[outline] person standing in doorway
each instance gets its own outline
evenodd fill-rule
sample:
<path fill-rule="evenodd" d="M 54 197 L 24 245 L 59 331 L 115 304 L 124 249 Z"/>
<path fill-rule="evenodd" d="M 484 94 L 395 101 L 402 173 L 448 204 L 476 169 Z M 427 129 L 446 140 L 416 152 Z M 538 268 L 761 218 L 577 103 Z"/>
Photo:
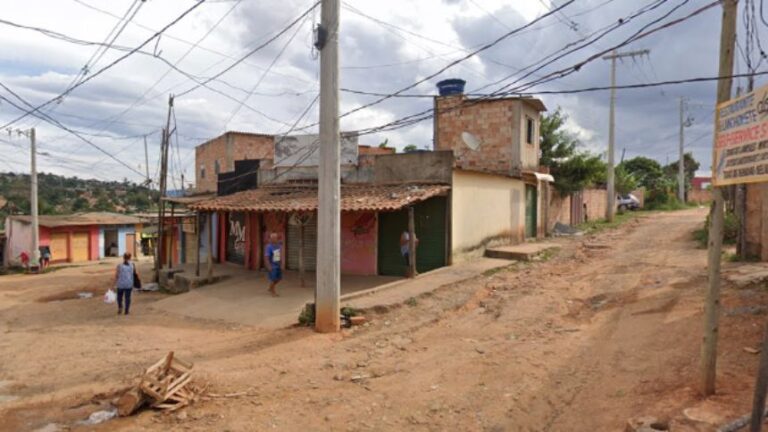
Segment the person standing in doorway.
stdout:
<path fill-rule="evenodd" d="M 135 269 L 133 263 L 131 263 L 131 254 L 126 252 L 123 256 L 123 262 L 117 266 L 115 274 L 115 284 L 117 292 L 118 315 L 124 312 L 125 316 L 129 314 L 131 302 L 131 296 L 134 285 L 134 279 Z M 123 309 L 123 298 L 125 301 Z"/>
<path fill-rule="evenodd" d="M 409 278 L 413 276 L 411 273 L 411 269 L 410 262 L 411 264 L 410 243 L 410 235 L 408 231 L 403 231 L 400 238 L 400 247 L 401 253 L 404 258 L 404 262 L 406 267 L 405 275 Z M 418 237 L 414 235 L 415 239 L 415 246 L 418 247 L 419 241 Z"/>
<path fill-rule="evenodd" d="M 276 288 L 277 284 L 282 280 L 282 270 L 281 266 L 282 262 L 282 246 L 278 239 L 278 234 L 272 232 L 269 237 L 270 241 L 266 248 L 265 256 L 267 264 L 268 275 L 270 283 L 268 292 L 269 291 L 273 297 L 277 297 Z"/>

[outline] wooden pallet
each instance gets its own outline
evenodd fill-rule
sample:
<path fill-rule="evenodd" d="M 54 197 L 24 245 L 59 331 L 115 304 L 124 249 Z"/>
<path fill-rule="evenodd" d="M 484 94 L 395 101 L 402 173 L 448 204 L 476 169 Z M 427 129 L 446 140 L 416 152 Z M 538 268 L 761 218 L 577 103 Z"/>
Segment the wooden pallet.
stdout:
<path fill-rule="evenodd" d="M 153 406 L 163 408 L 170 401 L 176 402 L 174 406 L 180 403 L 190 404 L 194 392 L 186 387 L 190 384 L 192 378 L 193 364 L 184 361 L 175 357 L 173 352 L 169 352 L 165 357 L 147 369 L 142 378 L 139 387 L 144 393 L 154 400 Z"/>

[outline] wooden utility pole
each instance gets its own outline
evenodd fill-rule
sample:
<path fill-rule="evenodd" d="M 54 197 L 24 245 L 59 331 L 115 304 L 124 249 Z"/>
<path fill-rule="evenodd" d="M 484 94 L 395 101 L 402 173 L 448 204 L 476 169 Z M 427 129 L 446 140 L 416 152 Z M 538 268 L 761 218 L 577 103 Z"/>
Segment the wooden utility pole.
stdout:
<path fill-rule="evenodd" d="M 720 270 L 723 236 L 724 214 L 724 201 L 721 187 L 713 187 L 713 200 L 710 213 L 710 224 L 708 236 L 708 288 L 706 294 L 704 316 L 704 331 L 702 347 L 701 369 L 702 377 L 702 392 L 706 397 L 715 394 L 717 353 L 718 327 L 720 308 Z M 731 96 L 732 79 L 736 33 L 737 8 L 738 0 L 724 0 L 721 30 L 719 65 L 719 78 L 717 92 L 717 104 L 728 101 Z M 715 123 L 718 123 L 719 114 L 716 109 Z M 713 166 L 718 162 L 713 160 Z"/>
<path fill-rule="evenodd" d="M 615 158 L 614 154 L 615 144 L 615 111 L 616 89 L 616 60 L 627 57 L 633 58 L 637 56 L 648 55 L 650 50 L 646 49 L 642 50 L 620 53 L 615 50 L 609 55 L 602 57 L 605 60 L 611 60 L 611 84 L 609 120 L 609 138 L 607 159 L 607 194 L 606 221 L 613 222 L 616 209 L 615 201 L 616 197 L 615 190 Z"/>
<path fill-rule="evenodd" d="M 155 260 L 155 280 L 159 283 L 159 273 L 162 268 L 162 252 L 166 249 L 164 243 L 164 233 L 165 199 L 167 184 L 167 173 L 168 151 L 170 140 L 170 121 L 173 107 L 174 95 L 169 96 L 167 121 L 166 126 L 162 133 L 161 154 L 161 169 L 159 183 L 158 218 L 157 242 Z"/>
<path fill-rule="evenodd" d="M 321 22 L 317 32 L 316 46 L 320 52 L 320 126 L 318 218 L 318 253 L 316 277 L 315 305 L 316 317 L 315 327 L 318 332 L 338 332 L 340 327 L 340 162 L 339 101 L 339 66 L 338 37 L 340 12 L 339 7 L 339 0 L 322 0 L 321 11 Z"/>
<path fill-rule="evenodd" d="M 746 243 L 747 231 L 746 227 L 747 221 L 747 205 L 746 201 L 747 195 L 747 184 L 740 184 L 736 186 L 735 203 L 736 214 L 739 221 L 739 229 L 737 237 L 737 253 L 742 261 L 746 261 L 748 257 Z M 747 93 L 754 91 L 754 75 L 750 75 L 748 79 Z"/>
<path fill-rule="evenodd" d="M 764 328 L 763 341 L 757 377 L 754 392 L 750 428 L 750 432 L 760 432 L 762 429 L 762 424 L 764 420 L 766 397 L 768 390 L 768 321 Z"/>

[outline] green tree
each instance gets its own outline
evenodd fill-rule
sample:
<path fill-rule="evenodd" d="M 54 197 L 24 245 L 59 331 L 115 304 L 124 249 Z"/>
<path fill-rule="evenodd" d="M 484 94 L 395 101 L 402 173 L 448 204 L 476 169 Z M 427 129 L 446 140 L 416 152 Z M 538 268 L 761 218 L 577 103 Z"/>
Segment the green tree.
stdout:
<path fill-rule="evenodd" d="M 405 153 L 414 151 L 418 150 L 417 146 L 413 144 L 408 144 L 403 148 L 403 152 Z"/>
<path fill-rule="evenodd" d="M 541 139 L 540 148 L 541 152 L 540 159 L 540 164 L 549 167 L 551 172 L 555 179 L 555 187 L 564 196 L 596 184 L 604 182 L 606 166 L 598 156 L 585 151 L 579 151 L 580 144 L 576 136 L 563 129 L 568 118 L 559 107 L 554 113 L 542 116 L 540 131 Z"/>
<path fill-rule="evenodd" d="M 660 164 L 656 161 L 646 157 L 639 156 L 622 162 L 619 166 L 629 174 L 633 175 L 639 185 L 644 187 L 649 191 L 655 188 L 658 181 L 664 177 L 664 172 Z"/>
<path fill-rule="evenodd" d="M 620 163 L 615 169 L 614 173 L 615 183 L 615 189 L 618 194 L 625 195 L 630 193 L 635 190 L 638 186 L 638 182 L 633 173 L 631 173 Z"/>
<path fill-rule="evenodd" d="M 72 211 L 75 212 L 80 212 L 85 211 L 89 208 L 90 204 L 88 200 L 84 197 L 80 196 L 73 201 L 72 206 Z"/>
<path fill-rule="evenodd" d="M 94 210 L 99 211 L 113 212 L 116 210 L 114 205 L 110 199 L 105 195 L 101 195 L 97 200 L 94 206 Z"/>

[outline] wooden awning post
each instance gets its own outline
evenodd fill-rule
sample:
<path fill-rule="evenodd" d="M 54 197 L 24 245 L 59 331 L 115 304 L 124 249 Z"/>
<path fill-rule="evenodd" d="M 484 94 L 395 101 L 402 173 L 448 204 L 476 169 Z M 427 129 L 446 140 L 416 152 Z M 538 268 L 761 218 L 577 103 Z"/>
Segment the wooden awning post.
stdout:
<path fill-rule="evenodd" d="M 415 223 L 415 210 L 413 205 L 408 207 L 408 214 L 409 246 L 409 277 L 413 278 L 417 275 L 416 256 L 416 246 Z"/>
<path fill-rule="evenodd" d="M 299 227 L 299 262 L 300 284 L 301 287 L 305 287 L 305 265 L 304 256 L 305 226 L 304 219 L 300 217 L 301 218 L 297 218 L 300 224 Z"/>
<path fill-rule="evenodd" d="M 213 260 L 212 256 L 213 252 L 213 236 L 212 231 L 213 227 L 212 220 L 212 212 L 209 212 L 206 217 L 207 221 L 207 241 L 208 245 L 207 262 L 207 282 L 211 284 L 213 277 Z"/>
<path fill-rule="evenodd" d="M 200 277 L 200 252 L 201 246 L 200 223 L 200 212 L 198 211 L 196 212 L 195 221 L 196 244 L 195 263 L 195 268 L 196 266 L 195 273 L 196 277 Z"/>

